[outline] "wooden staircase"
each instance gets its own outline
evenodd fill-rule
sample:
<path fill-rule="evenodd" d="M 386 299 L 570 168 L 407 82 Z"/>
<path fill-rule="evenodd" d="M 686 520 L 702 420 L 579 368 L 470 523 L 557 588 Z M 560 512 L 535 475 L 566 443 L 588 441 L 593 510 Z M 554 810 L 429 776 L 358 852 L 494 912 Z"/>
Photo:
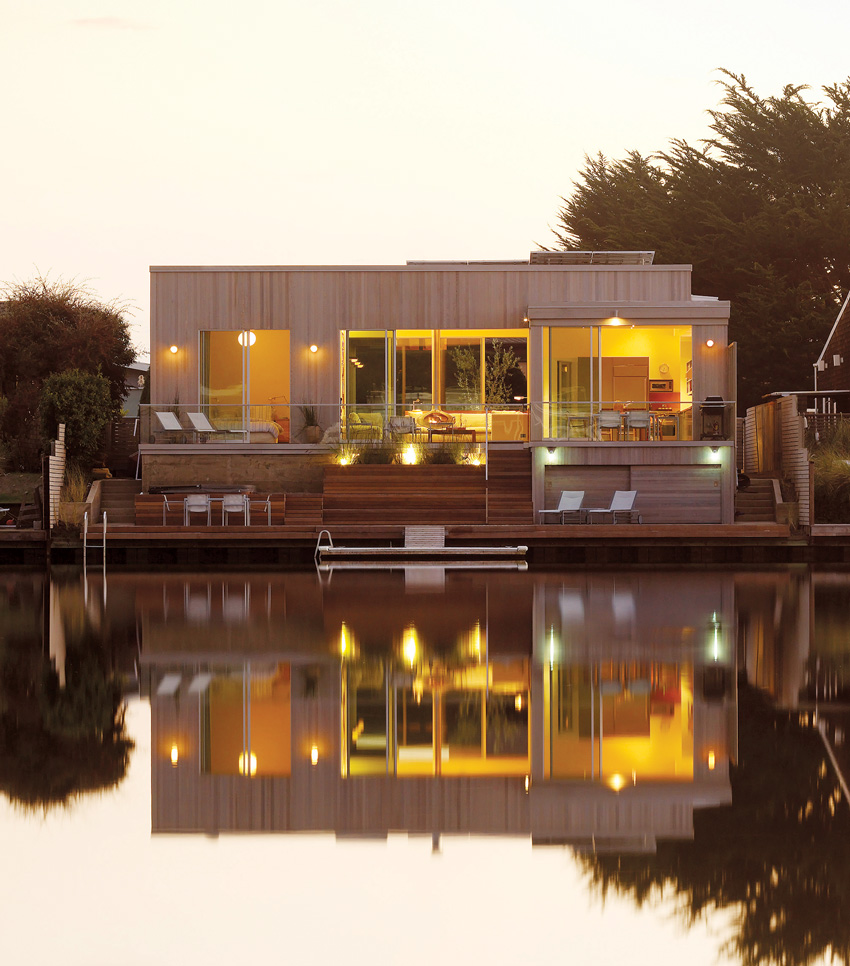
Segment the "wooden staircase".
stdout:
<path fill-rule="evenodd" d="M 490 449 L 488 456 L 487 510 L 487 523 L 491 525 L 532 525 L 534 521 L 532 491 L 531 452 L 527 449 L 518 449 L 502 450 Z"/>
<path fill-rule="evenodd" d="M 775 522 L 776 514 L 773 479 L 768 478 L 751 478 L 749 486 L 737 491 L 735 499 L 735 522 L 745 523 L 752 522 Z"/>
<path fill-rule="evenodd" d="M 141 492 L 142 488 L 141 481 L 129 479 L 108 479 L 101 482 L 101 513 L 106 512 L 108 526 L 135 524 L 135 496 Z M 101 520 L 89 522 L 101 522 Z"/>

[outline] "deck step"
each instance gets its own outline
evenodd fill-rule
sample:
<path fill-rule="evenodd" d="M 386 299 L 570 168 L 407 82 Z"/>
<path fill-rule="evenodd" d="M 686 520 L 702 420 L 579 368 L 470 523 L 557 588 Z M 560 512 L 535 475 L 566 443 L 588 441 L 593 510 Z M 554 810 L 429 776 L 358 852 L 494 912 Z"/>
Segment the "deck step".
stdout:
<path fill-rule="evenodd" d="M 441 548 L 445 546 L 445 527 L 437 526 L 405 526 L 405 548 Z"/>

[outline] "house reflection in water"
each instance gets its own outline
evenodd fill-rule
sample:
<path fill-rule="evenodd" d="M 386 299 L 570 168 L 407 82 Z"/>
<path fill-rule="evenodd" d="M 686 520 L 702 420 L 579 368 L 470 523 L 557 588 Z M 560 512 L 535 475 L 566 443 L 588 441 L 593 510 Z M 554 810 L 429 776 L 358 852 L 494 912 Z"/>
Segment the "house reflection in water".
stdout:
<path fill-rule="evenodd" d="M 733 577 L 721 573 L 531 574 L 413 569 L 382 574 L 341 572 L 321 583 L 314 574 L 164 579 L 142 604 L 144 678 L 152 706 L 152 831 L 324 831 L 344 835 L 488 833 L 530 836 L 535 843 L 568 843 L 598 849 L 652 850 L 656 838 L 691 837 L 693 809 L 730 801 L 728 764 L 736 755 Z"/>

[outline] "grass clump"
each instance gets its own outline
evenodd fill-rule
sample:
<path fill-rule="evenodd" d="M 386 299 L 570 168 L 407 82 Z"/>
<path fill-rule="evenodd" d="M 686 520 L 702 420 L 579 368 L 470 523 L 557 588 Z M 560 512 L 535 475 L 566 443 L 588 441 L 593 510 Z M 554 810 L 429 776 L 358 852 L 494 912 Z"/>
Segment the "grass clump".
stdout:
<path fill-rule="evenodd" d="M 814 474 L 814 502 L 815 520 L 819 523 L 850 523 L 850 421 L 842 419 L 821 433 L 817 439 L 812 437 L 807 440 Z"/>

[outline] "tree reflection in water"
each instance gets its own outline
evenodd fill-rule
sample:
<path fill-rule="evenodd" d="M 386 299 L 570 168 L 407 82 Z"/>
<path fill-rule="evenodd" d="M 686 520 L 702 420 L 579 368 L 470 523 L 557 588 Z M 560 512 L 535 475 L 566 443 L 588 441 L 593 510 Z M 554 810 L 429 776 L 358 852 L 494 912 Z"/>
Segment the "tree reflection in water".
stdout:
<path fill-rule="evenodd" d="M 61 688 L 54 664 L 43 652 L 41 644 L 41 609 L 37 587 L 35 599 L 4 601 L 0 608 L 4 634 L 0 635 L 0 791 L 20 805 L 43 808 L 67 803 L 82 793 L 111 788 L 118 784 L 126 773 L 132 742 L 124 731 L 124 706 L 119 678 L 111 671 L 111 660 L 105 649 L 104 638 L 77 623 L 68 640 L 64 664 L 65 686 Z"/>
<path fill-rule="evenodd" d="M 682 917 L 690 924 L 710 909 L 733 909 L 736 928 L 722 950 L 748 966 L 759 964 L 806 965 L 821 959 L 850 963 L 850 809 L 841 794 L 817 731 L 801 726 L 796 715 L 774 710 L 760 693 L 745 685 L 739 689 L 739 764 L 731 770 L 732 806 L 695 812 L 693 842 L 659 842 L 656 855 L 584 855 L 580 857 L 594 886 L 605 896 L 609 889 L 632 897 L 639 907 L 675 892 Z"/>

